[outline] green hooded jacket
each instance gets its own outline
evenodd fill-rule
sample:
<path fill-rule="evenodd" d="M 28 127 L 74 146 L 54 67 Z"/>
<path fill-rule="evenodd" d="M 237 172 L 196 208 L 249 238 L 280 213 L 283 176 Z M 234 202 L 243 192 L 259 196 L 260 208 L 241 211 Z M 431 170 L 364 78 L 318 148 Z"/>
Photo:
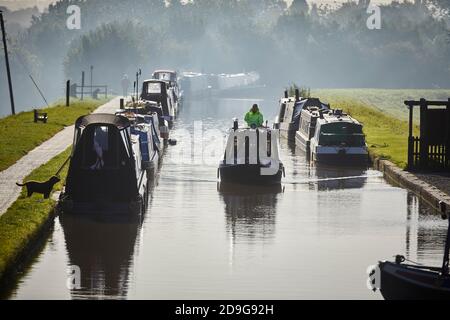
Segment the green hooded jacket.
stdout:
<path fill-rule="evenodd" d="M 263 115 L 258 110 L 255 114 L 251 111 L 250 111 L 245 115 L 245 120 L 250 128 L 253 124 L 254 125 L 258 127 L 262 126 L 264 120 L 263 119 Z"/>

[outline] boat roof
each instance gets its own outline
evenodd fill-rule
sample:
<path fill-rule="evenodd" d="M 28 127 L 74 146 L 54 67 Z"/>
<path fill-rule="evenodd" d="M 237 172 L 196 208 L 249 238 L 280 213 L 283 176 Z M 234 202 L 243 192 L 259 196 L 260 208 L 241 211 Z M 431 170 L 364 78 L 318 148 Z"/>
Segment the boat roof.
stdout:
<path fill-rule="evenodd" d="M 173 70 L 166 70 L 162 69 L 160 70 L 156 70 L 152 73 L 169 73 L 176 74 L 177 72 Z"/>
<path fill-rule="evenodd" d="M 144 80 L 143 83 L 156 83 L 167 84 L 168 82 L 167 80 L 155 79 L 146 79 L 148 80 Z"/>
<path fill-rule="evenodd" d="M 358 121 L 347 114 L 342 112 L 340 113 L 335 111 L 338 111 L 336 110 L 331 110 L 331 112 L 325 113 L 323 113 L 323 119 L 319 119 L 318 121 L 322 124 L 333 123 L 341 122 L 352 123 L 357 125 L 361 125 Z"/>
<path fill-rule="evenodd" d="M 114 126 L 120 130 L 124 129 L 130 126 L 130 121 L 126 117 L 118 115 L 110 114 L 99 113 L 95 114 L 91 114 L 79 117 L 74 125 L 78 128 L 84 128 L 90 125 L 109 125 Z"/>

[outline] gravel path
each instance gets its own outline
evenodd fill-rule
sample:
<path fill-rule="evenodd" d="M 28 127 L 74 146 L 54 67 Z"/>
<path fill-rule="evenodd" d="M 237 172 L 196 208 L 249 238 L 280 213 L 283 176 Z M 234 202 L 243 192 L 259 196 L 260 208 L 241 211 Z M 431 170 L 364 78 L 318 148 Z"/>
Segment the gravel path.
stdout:
<path fill-rule="evenodd" d="M 31 151 L 10 167 L 0 173 L 0 216 L 4 213 L 19 196 L 22 188 L 17 186 L 15 182 L 22 182 L 24 178 L 30 174 L 34 169 L 46 163 L 51 159 L 68 148 L 71 144 L 73 140 L 74 127 L 73 125 L 63 129 L 54 136 Z M 119 98 L 116 98 L 94 110 L 94 113 L 114 113 L 119 107 Z"/>

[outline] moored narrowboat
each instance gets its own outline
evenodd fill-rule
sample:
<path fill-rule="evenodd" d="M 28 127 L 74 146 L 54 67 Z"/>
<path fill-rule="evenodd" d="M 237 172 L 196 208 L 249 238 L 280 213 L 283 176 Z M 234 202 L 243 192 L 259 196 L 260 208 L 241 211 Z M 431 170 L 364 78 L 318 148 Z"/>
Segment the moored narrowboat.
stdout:
<path fill-rule="evenodd" d="M 164 119 L 168 121 L 170 128 L 172 125 L 178 111 L 178 105 L 174 99 L 173 91 L 168 82 L 162 80 L 150 79 L 143 82 L 142 88 L 141 99 L 145 101 L 153 101 L 161 106 L 162 116 Z"/>
<path fill-rule="evenodd" d="M 286 90 L 284 98 L 280 99 L 280 103 L 279 112 L 275 119 L 273 127 L 280 130 L 280 135 L 290 141 L 294 141 L 296 133 L 299 130 L 301 119 L 302 110 L 309 108 L 316 108 L 322 110 L 326 110 L 330 108 L 327 104 L 323 103 L 317 98 L 304 98 L 300 97 L 299 91 L 297 89 L 295 97 L 289 97 Z"/>
<path fill-rule="evenodd" d="M 142 166 L 142 158 L 139 139 L 139 135 L 132 134 L 130 121 L 126 117 L 109 114 L 92 114 L 78 118 L 75 124 L 75 130 L 71 158 L 65 187 L 60 197 L 60 204 L 63 211 L 73 213 L 134 213 L 141 214 L 145 209 L 148 187 L 147 171 Z"/>
<path fill-rule="evenodd" d="M 148 177 L 153 177 L 158 167 L 160 155 L 162 150 L 163 144 L 161 143 L 159 129 L 159 121 L 156 113 L 147 114 L 147 115 L 133 113 L 129 110 L 121 110 L 116 113 L 116 115 L 121 115 L 127 117 L 131 123 L 131 134 L 139 136 L 140 149 L 142 160 L 142 167 L 147 171 Z"/>
<path fill-rule="evenodd" d="M 317 162 L 336 165 L 357 165 L 366 166 L 368 163 L 368 152 L 363 131 L 363 126 L 355 119 L 339 110 L 330 110 L 321 112 L 319 117 L 316 123 L 314 136 L 310 140 L 310 159 Z"/>
<path fill-rule="evenodd" d="M 378 263 L 378 269 L 372 269 L 370 285 L 375 292 L 378 288 L 385 299 L 390 300 L 450 300 L 450 280 L 449 265 L 450 243 L 450 215 L 447 204 L 441 200 L 440 206 L 442 218 L 448 220 L 448 226 L 443 255 L 442 267 L 427 266 L 420 264 L 405 264 L 406 258 L 400 255 L 396 256 L 395 262 L 383 261 Z"/>

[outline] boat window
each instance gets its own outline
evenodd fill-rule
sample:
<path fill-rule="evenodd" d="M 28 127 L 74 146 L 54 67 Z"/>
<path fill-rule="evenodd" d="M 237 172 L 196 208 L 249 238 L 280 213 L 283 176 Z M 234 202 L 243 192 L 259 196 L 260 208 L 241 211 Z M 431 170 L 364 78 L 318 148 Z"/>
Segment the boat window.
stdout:
<path fill-rule="evenodd" d="M 111 128 L 107 126 L 96 126 L 94 127 L 88 127 L 83 134 L 83 141 L 82 148 L 83 152 L 82 161 L 82 167 L 89 170 L 95 170 L 114 169 L 118 167 L 118 157 L 119 159 L 117 144 L 112 142 L 117 142 L 118 137 L 117 134 L 117 130 L 111 130 Z"/>
<path fill-rule="evenodd" d="M 321 126 L 321 132 L 323 133 L 338 134 L 362 134 L 362 126 L 358 124 L 345 122 L 335 122 L 337 123 L 332 123 L 326 124 Z"/>
<path fill-rule="evenodd" d="M 161 84 L 159 83 L 148 83 L 147 86 L 147 93 L 150 94 L 157 94 L 161 93 Z"/>
<path fill-rule="evenodd" d="M 365 138 L 362 132 L 362 126 L 357 124 L 342 122 L 344 123 L 334 123 L 323 125 L 321 127 L 319 140 L 319 144 L 323 146 L 335 146 L 356 147 L 360 147 L 365 146 Z"/>
<path fill-rule="evenodd" d="M 158 72 L 160 73 L 156 73 L 155 78 L 161 80 L 174 81 L 175 79 L 174 75 L 171 74 L 173 73 L 165 72 Z"/>

